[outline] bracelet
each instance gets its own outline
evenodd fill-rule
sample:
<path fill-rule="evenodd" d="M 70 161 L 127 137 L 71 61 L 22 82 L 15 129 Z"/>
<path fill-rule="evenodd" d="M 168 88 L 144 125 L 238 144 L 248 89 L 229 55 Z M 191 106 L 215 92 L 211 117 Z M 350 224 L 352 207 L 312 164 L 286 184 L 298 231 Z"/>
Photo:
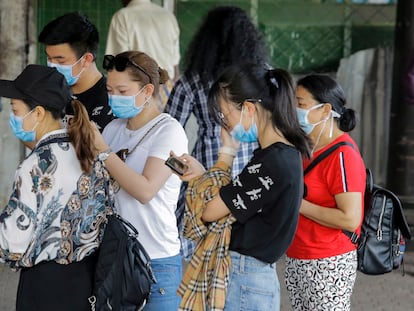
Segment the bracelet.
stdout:
<path fill-rule="evenodd" d="M 226 154 L 230 155 L 234 157 L 237 155 L 237 149 L 235 149 L 231 147 L 226 146 L 222 146 L 222 148 L 221 146 L 218 153 Z"/>

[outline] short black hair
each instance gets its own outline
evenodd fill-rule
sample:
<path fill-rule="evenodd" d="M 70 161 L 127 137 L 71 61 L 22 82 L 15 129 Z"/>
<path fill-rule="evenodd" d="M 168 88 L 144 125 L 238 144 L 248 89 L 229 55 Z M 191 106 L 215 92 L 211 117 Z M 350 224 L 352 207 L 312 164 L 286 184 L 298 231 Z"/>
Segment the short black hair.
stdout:
<path fill-rule="evenodd" d="M 80 12 L 70 12 L 55 19 L 48 23 L 39 34 L 38 41 L 47 45 L 69 44 L 79 58 L 89 51 L 94 57 L 96 59 L 98 50 L 99 40 L 99 36 L 98 31 L 95 25 L 91 23 L 86 15 Z"/>

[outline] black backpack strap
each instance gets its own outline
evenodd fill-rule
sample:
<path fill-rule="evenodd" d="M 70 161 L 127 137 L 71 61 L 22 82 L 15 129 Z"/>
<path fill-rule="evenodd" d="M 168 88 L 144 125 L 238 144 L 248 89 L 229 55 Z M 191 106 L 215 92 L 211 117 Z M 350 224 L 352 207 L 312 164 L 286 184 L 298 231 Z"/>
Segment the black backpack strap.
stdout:
<path fill-rule="evenodd" d="M 323 160 L 329 156 L 330 154 L 341 146 L 347 145 L 353 147 L 354 149 L 354 145 L 352 143 L 345 141 L 344 141 L 333 145 L 323 152 L 312 161 L 304 171 L 304 176 L 318 164 Z"/>

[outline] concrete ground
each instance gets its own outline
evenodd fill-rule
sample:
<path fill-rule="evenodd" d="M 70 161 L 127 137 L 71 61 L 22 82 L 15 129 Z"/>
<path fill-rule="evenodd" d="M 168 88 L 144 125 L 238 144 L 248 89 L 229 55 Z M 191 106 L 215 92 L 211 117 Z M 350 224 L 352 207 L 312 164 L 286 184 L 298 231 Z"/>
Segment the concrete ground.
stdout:
<path fill-rule="evenodd" d="M 405 275 L 402 276 L 401 271 L 397 270 L 390 273 L 378 276 L 368 276 L 358 272 L 358 274 L 352 298 L 352 311 L 414 311 L 414 240 L 407 243 L 407 251 L 405 255 Z M 12 272 L 5 265 L 0 265 L 0 311 L 11 311 L 15 310 L 15 298 L 18 281 L 18 273 Z M 281 286 L 281 310 L 291 310 L 284 284 L 283 274 L 284 264 L 284 257 L 278 262 L 277 269 Z M 272 310 L 262 310 L 266 311 Z"/>

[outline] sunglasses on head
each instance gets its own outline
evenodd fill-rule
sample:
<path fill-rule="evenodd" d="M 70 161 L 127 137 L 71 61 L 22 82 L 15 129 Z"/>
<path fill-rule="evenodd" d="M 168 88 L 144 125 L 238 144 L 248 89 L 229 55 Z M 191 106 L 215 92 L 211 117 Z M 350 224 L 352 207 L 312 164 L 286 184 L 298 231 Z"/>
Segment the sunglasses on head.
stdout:
<path fill-rule="evenodd" d="M 140 71 L 148 77 L 150 83 L 152 84 L 152 80 L 150 76 L 141 66 L 137 64 L 133 61 L 126 57 L 122 56 L 105 55 L 104 57 L 103 64 L 103 69 L 108 70 L 112 70 L 114 67 L 117 71 L 121 72 L 125 70 L 128 65 L 130 65 Z"/>

